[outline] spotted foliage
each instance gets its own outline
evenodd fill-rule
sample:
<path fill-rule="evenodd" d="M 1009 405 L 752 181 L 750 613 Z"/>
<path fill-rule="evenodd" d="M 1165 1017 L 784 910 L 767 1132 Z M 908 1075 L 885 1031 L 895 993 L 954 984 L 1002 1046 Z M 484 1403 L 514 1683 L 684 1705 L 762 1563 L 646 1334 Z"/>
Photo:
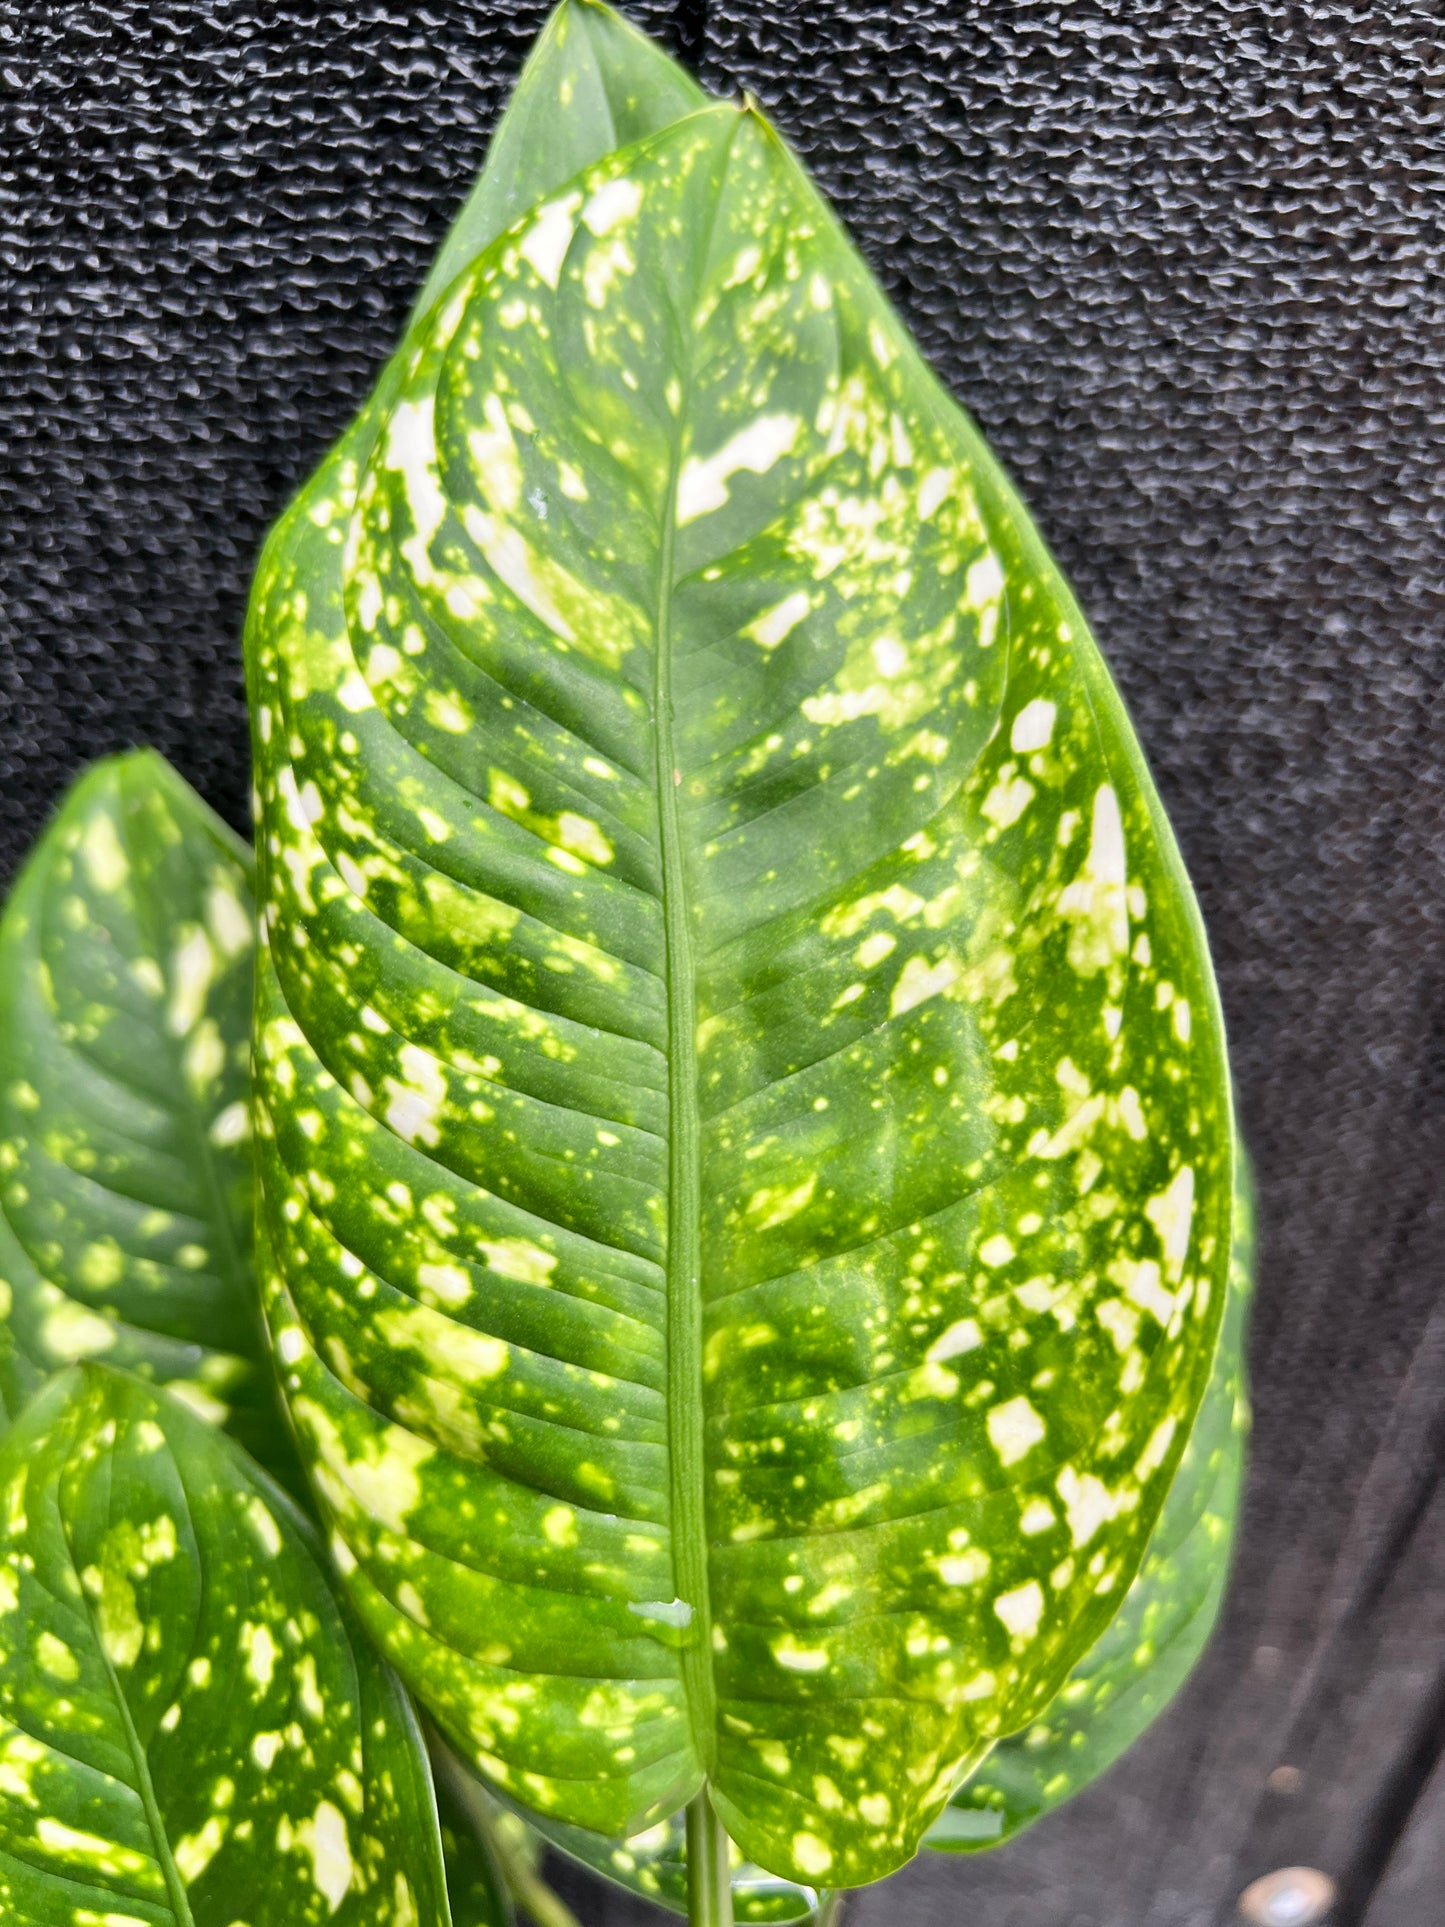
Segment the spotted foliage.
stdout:
<path fill-rule="evenodd" d="M 1248 1419 L 1242 1354 L 1253 1261 L 1248 1194 L 1237 1201 L 1230 1301 L 1208 1390 L 1142 1564 L 1119 1611 L 1040 1717 L 1021 1733 L 1001 1739 L 923 1838 L 934 1850 L 972 1852 L 998 1846 L 1097 1779 L 1165 1708 L 1204 1649 L 1222 1602 L 1237 1514 Z M 610 1840 L 536 1816 L 532 1820 L 552 1845 L 623 1887 L 684 1915 L 689 1904 L 683 1818 L 676 1814 L 629 1839 Z M 814 1891 L 744 1863 L 733 1872 L 735 1918 L 751 1922 L 802 1919 L 820 1898 Z"/>
<path fill-rule="evenodd" d="M 925 1846 L 970 1852 L 1003 1843 L 1100 1776 L 1166 1707 L 1205 1647 L 1222 1603 L 1240 1496 L 1249 1413 L 1244 1378 L 1244 1340 L 1251 1287 L 1252 1233 L 1250 1201 L 1238 1198 L 1230 1296 L 1213 1376 L 1144 1561 L 1116 1617 L 1074 1670 L 1053 1703 L 1024 1731 L 1002 1740 L 925 1837 Z"/>
<path fill-rule="evenodd" d="M 0 922 L 0 1305 L 10 1357 L 2 1394 L 11 1415 L 50 1370 L 92 1356 L 172 1386 L 205 1416 L 224 1420 L 261 1456 L 276 1459 L 283 1449 L 251 1274 L 251 1163 L 248 1066 L 254 947 L 250 854 L 161 758 L 142 751 L 97 764 L 73 787 L 21 874 Z"/>
<path fill-rule="evenodd" d="M 321 1927 L 446 1927 L 449 1922 L 434 1804 L 415 1719 L 398 1685 L 351 1626 L 326 1577 L 309 1528 L 281 1491 L 230 1442 L 165 1393 L 93 1363 L 64 1372 L 35 1396 L 0 1448 L 0 1915 L 28 1927 Z"/>
<path fill-rule="evenodd" d="M 1075 602 L 978 433 L 940 388 L 793 158 L 754 109 L 709 106 L 588 162 L 476 249 L 410 331 L 372 402 L 275 531 L 258 572 L 248 629 L 264 920 L 256 1031 L 259 1244 L 270 1333 L 338 1562 L 364 1621 L 451 1739 L 494 1785 L 556 1823 L 627 1837 L 667 1817 L 703 1784 L 747 1860 L 808 1885 L 861 1885 L 906 1860 L 972 1764 L 1043 1710 L 1112 1618 L 1140 1563 L 1207 1383 L 1227 1293 L 1234 1150 L 1221 1021 L 1196 907 L 1133 734 Z"/>

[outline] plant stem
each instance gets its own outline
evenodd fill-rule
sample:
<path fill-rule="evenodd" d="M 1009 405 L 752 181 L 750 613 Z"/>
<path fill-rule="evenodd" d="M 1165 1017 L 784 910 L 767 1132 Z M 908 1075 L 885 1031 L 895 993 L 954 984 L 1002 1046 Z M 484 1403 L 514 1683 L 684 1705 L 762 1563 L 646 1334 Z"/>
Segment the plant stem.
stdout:
<path fill-rule="evenodd" d="M 813 1927 L 838 1927 L 842 1919 L 846 1895 L 845 1890 L 833 1890 L 826 1895 L 814 1918 Z"/>
<path fill-rule="evenodd" d="M 728 1835 L 713 1810 L 704 1786 L 686 1809 L 686 1838 L 690 1927 L 733 1927 L 733 1914 Z"/>

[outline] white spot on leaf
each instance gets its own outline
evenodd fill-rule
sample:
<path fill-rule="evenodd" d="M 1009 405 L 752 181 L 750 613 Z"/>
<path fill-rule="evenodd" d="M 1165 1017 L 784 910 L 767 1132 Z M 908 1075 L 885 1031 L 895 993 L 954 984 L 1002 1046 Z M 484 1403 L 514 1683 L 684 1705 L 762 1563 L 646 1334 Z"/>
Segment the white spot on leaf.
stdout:
<path fill-rule="evenodd" d="M 953 958 L 946 956 L 933 966 L 925 958 L 916 955 L 908 959 L 895 984 L 890 1001 L 890 1017 L 895 1017 L 946 991 L 958 980 L 958 968 Z"/>
<path fill-rule="evenodd" d="M 983 1344 L 983 1334 L 977 1322 L 971 1318 L 955 1321 L 945 1330 L 929 1349 L 926 1355 L 929 1362 L 939 1363 L 977 1348 Z"/>
<path fill-rule="evenodd" d="M 768 651 L 777 648 L 808 614 L 811 607 L 811 601 L 807 591 L 799 590 L 792 593 L 755 618 L 741 633 Z"/>
<path fill-rule="evenodd" d="M 1051 740 L 1057 713 L 1055 703 L 1039 697 L 1031 701 L 1020 711 L 1013 723 L 1010 736 L 1010 746 L 1015 754 L 1033 753 L 1045 749 Z"/>
<path fill-rule="evenodd" d="M 1037 1631 L 1044 1609 L 1044 1596 L 1037 1581 L 1031 1580 L 1023 1585 L 997 1597 L 994 1603 L 995 1613 L 1013 1637 L 1022 1639 L 1031 1637 Z"/>
<path fill-rule="evenodd" d="M 1098 1477 L 1090 1473 L 1079 1475 L 1072 1466 L 1065 1466 L 1056 1479 L 1056 1488 L 1064 1505 L 1072 1542 L 1076 1550 L 1086 1546 L 1101 1527 L 1115 1516 L 1118 1509 L 1114 1496 Z"/>
<path fill-rule="evenodd" d="M 787 1633 L 771 1642 L 771 1650 L 778 1664 L 788 1670 L 804 1673 L 813 1673 L 825 1670 L 829 1662 L 829 1655 L 826 1647 L 806 1647 L 799 1644 L 791 1633 Z"/>
<path fill-rule="evenodd" d="M 733 435 L 723 447 L 707 458 L 689 456 L 684 463 L 677 485 L 676 517 L 680 526 L 723 507 L 730 498 L 726 481 L 741 469 L 763 475 L 793 448 L 803 423 L 792 414 L 763 415 Z"/>
<path fill-rule="evenodd" d="M 1008 1468 L 1028 1454 L 1046 1435 L 1046 1425 L 1027 1398 L 1021 1395 L 990 1409 L 986 1423 L 990 1441 L 1002 1465 Z"/>
<path fill-rule="evenodd" d="M 594 236 L 601 238 L 622 223 L 635 217 L 642 204 L 643 190 L 636 181 L 623 177 L 608 182 L 592 195 L 582 212 L 582 221 Z"/>
<path fill-rule="evenodd" d="M 561 270 L 575 230 L 575 220 L 581 197 L 574 192 L 564 198 L 544 205 L 522 239 L 518 250 L 540 278 L 553 290 L 557 288 Z"/>
<path fill-rule="evenodd" d="M 1163 1248 L 1166 1274 L 1177 1282 L 1189 1250 L 1194 1202 L 1194 1173 L 1191 1166 L 1185 1164 L 1176 1173 L 1164 1192 L 1150 1199 L 1145 1206 L 1145 1213 L 1156 1230 Z"/>

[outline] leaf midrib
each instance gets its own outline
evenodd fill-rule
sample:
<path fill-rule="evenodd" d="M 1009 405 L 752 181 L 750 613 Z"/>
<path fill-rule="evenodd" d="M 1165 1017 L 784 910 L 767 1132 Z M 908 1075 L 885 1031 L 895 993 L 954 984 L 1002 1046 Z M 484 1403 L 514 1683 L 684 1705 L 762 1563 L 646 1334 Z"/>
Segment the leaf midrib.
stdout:
<path fill-rule="evenodd" d="M 662 869 L 668 1035 L 668 1108 L 669 1126 L 666 1276 L 666 1385 L 675 1595 L 693 1608 L 682 1651 L 683 1680 L 698 1757 L 710 1777 L 715 1753 L 716 1691 L 711 1662 L 712 1632 L 706 1527 L 700 1258 L 701 1134 L 697 1096 L 696 985 L 680 828 L 672 688 L 672 602 L 677 500 L 684 408 L 678 407 L 666 485 L 658 565 L 654 646 L 654 736 Z"/>
<path fill-rule="evenodd" d="M 128 1702 L 113 1663 L 105 1647 L 94 1609 L 82 1586 L 81 1596 L 94 1643 L 107 1677 L 129 1749 L 136 1777 L 135 1790 L 140 1798 L 177 1927 L 197 1927 L 177 1865 L 152 1781 L 147 1753 L 141 1743 Z M 67 1522 L 62 1521 L 67 1553 L 79 1585 L 79 1567 Z"/>

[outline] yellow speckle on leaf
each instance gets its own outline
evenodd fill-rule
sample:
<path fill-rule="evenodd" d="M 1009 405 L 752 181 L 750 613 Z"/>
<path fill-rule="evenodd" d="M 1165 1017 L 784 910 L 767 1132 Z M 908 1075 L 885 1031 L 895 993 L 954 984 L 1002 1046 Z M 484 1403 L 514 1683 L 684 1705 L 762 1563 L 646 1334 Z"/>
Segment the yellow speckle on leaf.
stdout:
<path fill-rule="evenodd" d="M 788 1670 L 805 1673 L 819 1672 L 825 1669 L 830 1661 L 826 1646 L 801 1646 L 791 1633 L 787 1633 L 771 1642 L 771 1650 L 778 1664 Z"/>
<path fill-rule="evenodd" d="M 576 1545 L 578 1537 L 576 1513 L 570 1506 L 559 1505 L 552 1508 L 543 1516 L 542 1525 L 544 1535 L 550 1544 L 560 1547 L 570 1547 Z"/>
<path fill-rule="evenodd" d="M 747 1214 L 754 1229 L 760 1231 L 774 1228 L 788 1221 L 804 1209 L 810 1201 L 816 1188 L 816 1177 L 811 1175 L 799 1185 L 765 1187 L 753 1193 L 748 1201 Z"/>
<path fill-rule="evenodd" d="M 802 1831 L 793 1835 L 792 1846 L 794 1859 L 805 1874 L 815 1878 L 825 1874 L 833 1864 L 833 1853 L 814 1833 Z"/>
<path fill-rule="evenodd" d="M 719 450 L 705 458 L 690 455 L 684 462 L 677 485 L 676 517 L 680 527 L 722 507 L 729 501 L 728 479 L 742 469 L 757 474 L 767 473 L 795 444 L 803 423 L 793 414 L 762 415 L 734 434 Z"/>

